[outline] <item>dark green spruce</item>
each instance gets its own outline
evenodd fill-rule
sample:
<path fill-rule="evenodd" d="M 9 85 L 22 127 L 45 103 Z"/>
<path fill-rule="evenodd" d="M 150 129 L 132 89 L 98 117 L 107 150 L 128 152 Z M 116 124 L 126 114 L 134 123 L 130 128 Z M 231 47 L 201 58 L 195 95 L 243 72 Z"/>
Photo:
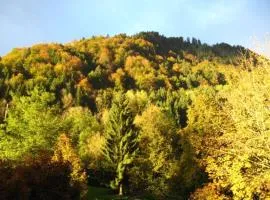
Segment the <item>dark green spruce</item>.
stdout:
<path fill-rule="evenodd" d="M 128 106 L 128 102 L 124 94 L 120 93 L 118 97 L 113 103 L 111 110 L 110 108 L 108 119 L 106 125 L 106 142 L 105 146 L 103 150 L 105 157 L 107 160 L 113 167 L 115 171 L 115 178 L 111 182 L 111 188 L 119 190 L 119 195 L 123 195 L 123 182 L 125 177 L 125 173 L 127 168 L 132 162 L 136 155 L 137 149 L 137 131 L 133 123 L 134 119 L 134 115 L 131 110 Z"/>

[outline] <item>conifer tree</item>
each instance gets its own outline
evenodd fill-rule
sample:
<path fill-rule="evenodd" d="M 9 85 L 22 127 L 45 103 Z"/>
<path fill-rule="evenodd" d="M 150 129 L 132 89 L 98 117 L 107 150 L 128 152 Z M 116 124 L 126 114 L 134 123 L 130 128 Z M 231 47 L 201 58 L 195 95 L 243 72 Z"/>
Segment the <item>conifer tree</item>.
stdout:
<path fill-rule="evenodd" d="M 115 179 L 110 184 L 113 189 L 119 189 L 119 195 L 123 195 L 123 181 L 125 176 L 125 172 L 128 165 L 132 163 L 137 151 L 137 132 L 134 124 L 133 123 L 134 119 L 134 115 L 128 106 L 128 102 L 126 99 L 124 94 L 120 93 L 120 94 L 113 103 L 109 113 L 108 119 L 106 123 L 106 135 L 105 133 L 106 141 L 103 151 L 107 161 L 112 165 L 115 171 L 116 175 Z"/>

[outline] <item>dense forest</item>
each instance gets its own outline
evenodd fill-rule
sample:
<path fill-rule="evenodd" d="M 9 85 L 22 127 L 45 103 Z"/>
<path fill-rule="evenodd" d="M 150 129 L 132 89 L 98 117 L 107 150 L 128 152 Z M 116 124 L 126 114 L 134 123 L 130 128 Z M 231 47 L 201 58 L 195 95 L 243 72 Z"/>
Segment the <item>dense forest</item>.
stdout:
<path fill-rule="evenodd" d="M 52 43 L 48 44 L 38 44 L 28 48 L 15 48 L 8 54 L 0 58 L 0 199 L 91 199 L 89 194 L 96 188 L 112 188 L 114 199 L 189 199 L 193 200 L 254 199 L 270 199 L 270 62 L 265 58 L 241 46 L 233 46 L 223 43 L 208 45 L 195 38 L 166 37 L 156 32 L 142 32 L 132 36 L 121 34 L 112 37 L 98 36 L 87 39 L 85 38 L 65 44 Z"/>

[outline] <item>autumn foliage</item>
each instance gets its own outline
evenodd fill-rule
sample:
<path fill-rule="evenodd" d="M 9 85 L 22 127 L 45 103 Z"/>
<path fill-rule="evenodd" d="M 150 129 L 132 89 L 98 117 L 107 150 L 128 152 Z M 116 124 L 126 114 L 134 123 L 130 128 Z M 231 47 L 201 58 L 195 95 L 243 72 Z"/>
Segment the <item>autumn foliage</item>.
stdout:
<path fill-rule="evenodd" d="M 25 199 L 73 199 L 86 198 L 87 186 L 94 186 L 110 188 L 120 194 L 142 199 L 196 199 L 200 200 L 229 199 L 243 200 L 250 199 L 269 199 L 270 189 L 270 136 L 270 86 L 270 63 L 268 59 L 240 46 L 234 46 L 224 43 L 212 45 L 205 44 L 196 38 L 166 37 L 156 32 L 142 32 L 132 36 L 121 34 L 112 37 L 106 36 L 95 36 L 61 44 L 56 43 L 38 44 L 25 48 L 16 48 L 0 59 L 0 199 Z"/>

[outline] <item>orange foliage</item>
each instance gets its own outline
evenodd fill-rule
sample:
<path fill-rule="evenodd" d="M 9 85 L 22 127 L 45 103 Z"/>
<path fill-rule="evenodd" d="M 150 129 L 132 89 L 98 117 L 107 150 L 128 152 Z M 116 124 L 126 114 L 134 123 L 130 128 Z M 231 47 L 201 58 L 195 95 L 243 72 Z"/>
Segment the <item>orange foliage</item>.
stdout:
<path fill-rule="evenodd" d="M 122 68 L 120 68 L 116 70 L 116 72 L 111 75 L 111 79 L 115 82 L 116 85 L 121 85 L 122 80 L 125 75 L 125 73 Z"/>
<path fill-rule="evenodd" d="M 184 59 L 190 62 L 190 63 L 194 63 L 196 60 L 196 56 L 193 55 L 189 53 L 184 53 Z"/>
<path fill-rule="evenodd" d="M 111 63 L 112 61 L 112 52 L 106 47 L 102 47 L 100 51 L 99 60 L 98 58 L 98 63 L 105 65 Z"/>
<path fill-rule="evenodd" d="M 83 191 L 87 189 L 87 179 L 86 172 L 83 170 L 81 161 L 72 146 L 71 143 L 70 139 L 68 138 L 66 134 L 61 134 L 58 139 L 55 149 L 54 155 L 52 159 L 53 162 L 57 162 L 70 163 L 72 169 L 71 178 L 71 184 L 79 186 Z"/>
<path fill-rule="evenodd" d="M 82 78 L 78 84 L 78 87 L 82 88 L 84 91 L 89 92 L 91 91 L 93 87 L 92 86 L 89 82 L 87 78 L 84 78 L 83 80 Z"/>
<path fill-rule="evenodd" d="M 226 200 L 226 199 L 228 200 L 228 198 L 221 194 L 221 193 L 218 186 L 214 183 L 210 183 L 198 189 L 190 196 L 190 200 Z"/>

